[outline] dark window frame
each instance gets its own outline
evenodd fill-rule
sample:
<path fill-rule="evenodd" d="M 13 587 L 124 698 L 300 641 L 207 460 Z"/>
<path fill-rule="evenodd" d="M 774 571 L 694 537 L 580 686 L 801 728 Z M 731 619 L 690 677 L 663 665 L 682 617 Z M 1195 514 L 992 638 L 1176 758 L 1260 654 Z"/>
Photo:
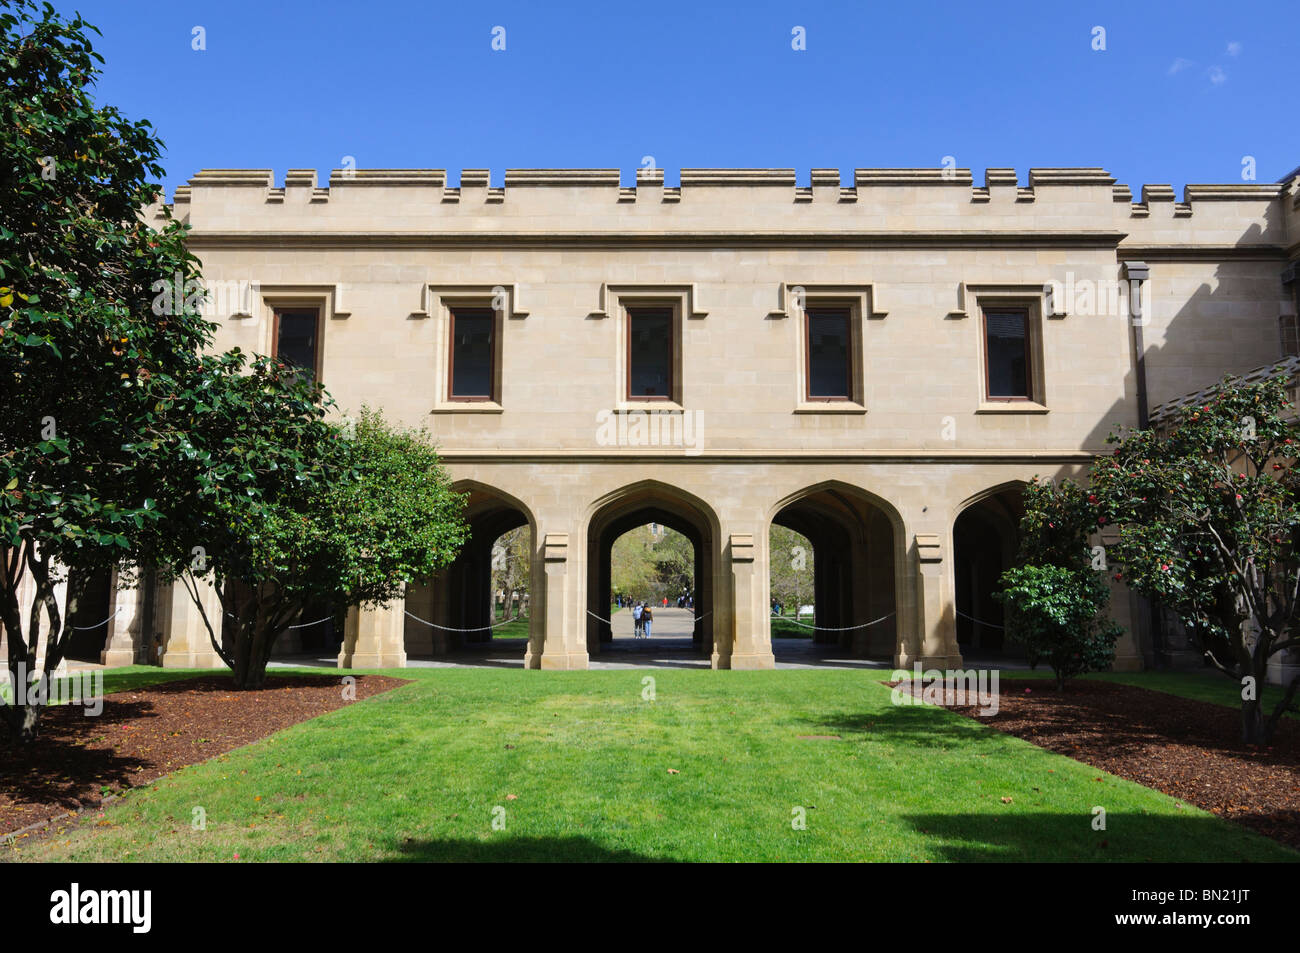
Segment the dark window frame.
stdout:
<path fill-rule="evenodd" d="M 1035 372 L 1036 326 L 1034 310 L 1026 304 L 1004 304 L 996 302 L 989 302 L 981 305 L 981 318 L 983 365 L 983 392 L 985 401 L 992 403 L 1037 403 L 1037 376 Z M 1025 395 L 992 395 L 989 361 L 989 327 L 988 320 L 990 313 L 999 314 L 1018 313 L 1023 317 L 1024 325 Z"/>
<path fill-rule="evenodd" d="M 322 383 L 324 339 L 324 308 L 316 303 L 299 305 L 289 304 L 275 305 L 272 310 L 271 356 L 280 361 L 280 324 L 282 315 L 306 313 L 311 312 L 315 314 L 316 329 L 314 355 L 313 379 L 315 383 Z"/>
<path fill-rule="evenodd" d="M 810 303 L 803 309 L 804 401 L 808 403 L 856 403 L 858 390 L 855 366 L 855 356 L 857 336 L 854 318 L 854 310 L 851 305 L 835 303 Z M 845 322 L 846 335 L 845 378 L 847 394 L 840 396 L 812 396 L 812 355 L 811 324 L 814 314 L 821 315 L 829 313 L 842 314 Z"/>
<path fill-rule="evenodd" d="M 458 304 L 448 308 L 449 321 L 448 350 L 448 366 L 446 392 L 446 400 L 450 403 L 499 403 L 500 373 L 500 342 L 499 313 L 488 305 L 468 304 Z M 490 357 L 489 376 L 489 393 L 485 395 L 458 395 L 454 393 L 455 379 L 455 356 L 456 346 L 455 331 L 456 317 L 458 311 L 467 316 L 469 312 L 484 313 L 489 317 L 489 351 Z"/>
<path fill-rule="evenodd" d="M 681 353 L 679 321 L 679 307 L 675 302 L 653 301 L 647 300 L 624 304 L 624 333 L 625 341 L 623 399 L 629 403 L 678 403 L 679 374 L 678 369 Z M 667 314 L 670 340 L 668 358 L 667 393 L 663 395 L 637 395 L 632 393 L 632 356 L 633 332 L 632 328 L 634 312 L 662 312 Z"/>

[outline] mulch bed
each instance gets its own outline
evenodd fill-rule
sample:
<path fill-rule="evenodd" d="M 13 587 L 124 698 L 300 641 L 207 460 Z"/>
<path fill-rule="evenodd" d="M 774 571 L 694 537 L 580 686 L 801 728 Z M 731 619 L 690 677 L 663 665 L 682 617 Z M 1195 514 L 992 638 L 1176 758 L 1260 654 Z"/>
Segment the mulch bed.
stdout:
<path fill-rule="evenodd" d="M 1061 694 L 1050 680 L 1001 680 L 998 714 L 979 718 L 977 706 L 948 707 L 1031 743 L 1159 791 L 1246 826 L 1300 850 L 1300 725 L 1284 718 L 1269 749 L 1249 748 L 1240 741 L 1240 714 L 1230 708 L 1118 683 L 1072 680 Z M 1266 711 L 1272 708 L 1266 695 Z"/>
<path fill-rule="evenodd" d="M 105 696 L 101 715 L 89 718 L 80 704 L 52 706 L 42 713 L 37 742 L 25 749 L 15 746 L 4 749 L 0 738 L 0 836 L 64 814 L 101 806 L 105 799 L 191 764 L 201 762 L 353 702 L 344 701 L 340 676 L 269 676 L 261 690 L 233 691 L 229 675 L 188 678 Z M 355 692 L 357 702 L 406 684 L 405 680 L 384 676 L 356 676 Z"/>

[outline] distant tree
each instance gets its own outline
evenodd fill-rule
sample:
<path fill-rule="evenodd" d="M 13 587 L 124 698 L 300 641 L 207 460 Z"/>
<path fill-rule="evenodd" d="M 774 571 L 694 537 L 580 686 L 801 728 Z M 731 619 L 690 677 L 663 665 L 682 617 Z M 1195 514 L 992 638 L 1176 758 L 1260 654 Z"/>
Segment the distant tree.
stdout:
<path fill-rule="evenodd" d="M 515 600 L 519 596 L 521 608 L 528 595 L 531 569 L 531 531 L 528 526 L 521 526 L 502 534 L 494 544 L 491 557 L 492 591 L 494 600 L 497 591 L 503 592 L 504 614 L 507 618 L 512 611 Z"/>
<path fill-rule="evenodd" d="M 1167 427 L 1112 435 L 1115 452 L 1094 464 L 1092 482 L 1098 512 L 1118 525 L 1118 540 L 1107 548 L 1108 561 L 1119 566 L 1116 577 L 1178 615 L 1209 663 L 1242 685 L 1242 738 L 1249 744 L 1268 744 L 1282 715 L 1292 706 L 1300 679 L 1293 677 L 1271 714 L 1265 717 L 1261 703 L 1270 659 L 1300 645 L 1294 634 L 1300 576 L 1296 534 L 1300 528 L 1300 482 L 1295 467 L 1300 431 L 1282 376 L 1249 383 L 1229 375 L 1204 400 L 1177 410 Z"/>
<path fill-rule="evenodd" d="M 613 594 L 621 594 L 632 599 L 651 599 L 657 576 L 657 567 L 652 557 L 648 531 L 647 527 L 638 527 L 617 538 L 611 547 L 611 587 Z"/>
<path fill-rule="evenodd" d="M 792 606 L 797 614 L 799 606 L 812 603 L 814 587 L 814 553 L 812 544 L 805 536 L 785 527 L 772 524 L 769 536 L 770 593 L 773 598 L 784 606 Z"/>
<path fill-rule="evenodd" d="M 694 582 L 694 546 L 686 536 L 668 527 L 664 527 L 662 535 L 652 541 L 650 553 L 655 567 L 655 595 L 658 599 L 667 598 L 672 602 L 679 596 L 692 591 Z"/>

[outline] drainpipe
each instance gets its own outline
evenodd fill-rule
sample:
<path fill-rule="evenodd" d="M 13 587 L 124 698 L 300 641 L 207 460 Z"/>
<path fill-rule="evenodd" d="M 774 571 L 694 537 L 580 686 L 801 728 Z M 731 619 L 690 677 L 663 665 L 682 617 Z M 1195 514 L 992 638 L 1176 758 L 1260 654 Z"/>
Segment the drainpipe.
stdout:
<path fill-rule="evenodd" d="M 1149 267 L 1146 263 L 1138 261 L 1127 261 L 1122 263 L 1123 273 L 1129 284 L 1129 293 L 1128 297 L 1136 360 L 1136 376 L 1139 428 L 1146 429 L 1149 425 L 1149 409 L 1145 359 L 1145 350 L 1142 330 L 1150 317 L 1142 312 L 1142 292 L 1143 284 L 1149 277 Z"/>
<path fill-rule="evenodd" d="M 1149 429 L 1150 419 L 1143 328 L 1151 317 L 1143 312 L 1142 297 L 1143 285 L 1149 278 L 1149 265 L 1140 261 L 1124 261 L 1121 267 L 1129 285 L 1129 305 L 1135 357 L 1137 407 L 1139 429 Z M 1146 599 L 1149 611 L 1149 625 L 1154 661 L 1157 668 L 1164 667 L 1164 644 L 1160 609 L 1155 600 Z"/>

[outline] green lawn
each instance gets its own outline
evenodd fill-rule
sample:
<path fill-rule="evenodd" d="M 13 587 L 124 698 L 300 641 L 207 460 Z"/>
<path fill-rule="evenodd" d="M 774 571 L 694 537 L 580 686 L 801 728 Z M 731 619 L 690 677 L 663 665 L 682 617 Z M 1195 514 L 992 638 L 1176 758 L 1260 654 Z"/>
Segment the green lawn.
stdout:
<path fill-rule="evenodd" d="M 164 669 L 159 666 L 126 666 L 103 670 L 103 691 L 107 694 L 141 688 L 179 678 L 214 674 L 210 671 L 190 671 L 170 669 Z M 0 695 L 7 701 L 12 701 L 12 690 L 9 684 L 0 685 Z M 71 675 L 61 676 L 53 680 L 57 683 L 81 677 L 83 673 L 78 672 Z M 56 695 L 57 685 L 51 687 L 51 696 Z"/>
<path fill-rule="evenodd" d="M 792 613 L 771 617 L 771 637 L 811 639 L 814 633 L 813 624 L 813 616 L 806 615 L 798 619 Z"/>
<path fill-rule="evenodd" d="M 723 672 L 666 669 L 562 673 L 483 669 L 414 669 L 398 673 L 412 684 L 300 725 L 129 794 L 104 813 L 55 838 L 22 844 L 10 858 L 50 860 L 391 860 L 983 860 L 1118 861 L 1297 860 L 1300 855 L 1162 794 L 1113 777 L 938 708 L 894 706 L 879 671 L 824 670 Z M 1107 830 L 1092 830 L 1094 806 L 1106 808 Z M 207 830 L 190 829 L 196 806 L 206 811 Z M 656 700 L 643 700 L 643 678 L 655 678 Z M 806 830 L 792 829 L 797 808 L 807 817 Z"/>

